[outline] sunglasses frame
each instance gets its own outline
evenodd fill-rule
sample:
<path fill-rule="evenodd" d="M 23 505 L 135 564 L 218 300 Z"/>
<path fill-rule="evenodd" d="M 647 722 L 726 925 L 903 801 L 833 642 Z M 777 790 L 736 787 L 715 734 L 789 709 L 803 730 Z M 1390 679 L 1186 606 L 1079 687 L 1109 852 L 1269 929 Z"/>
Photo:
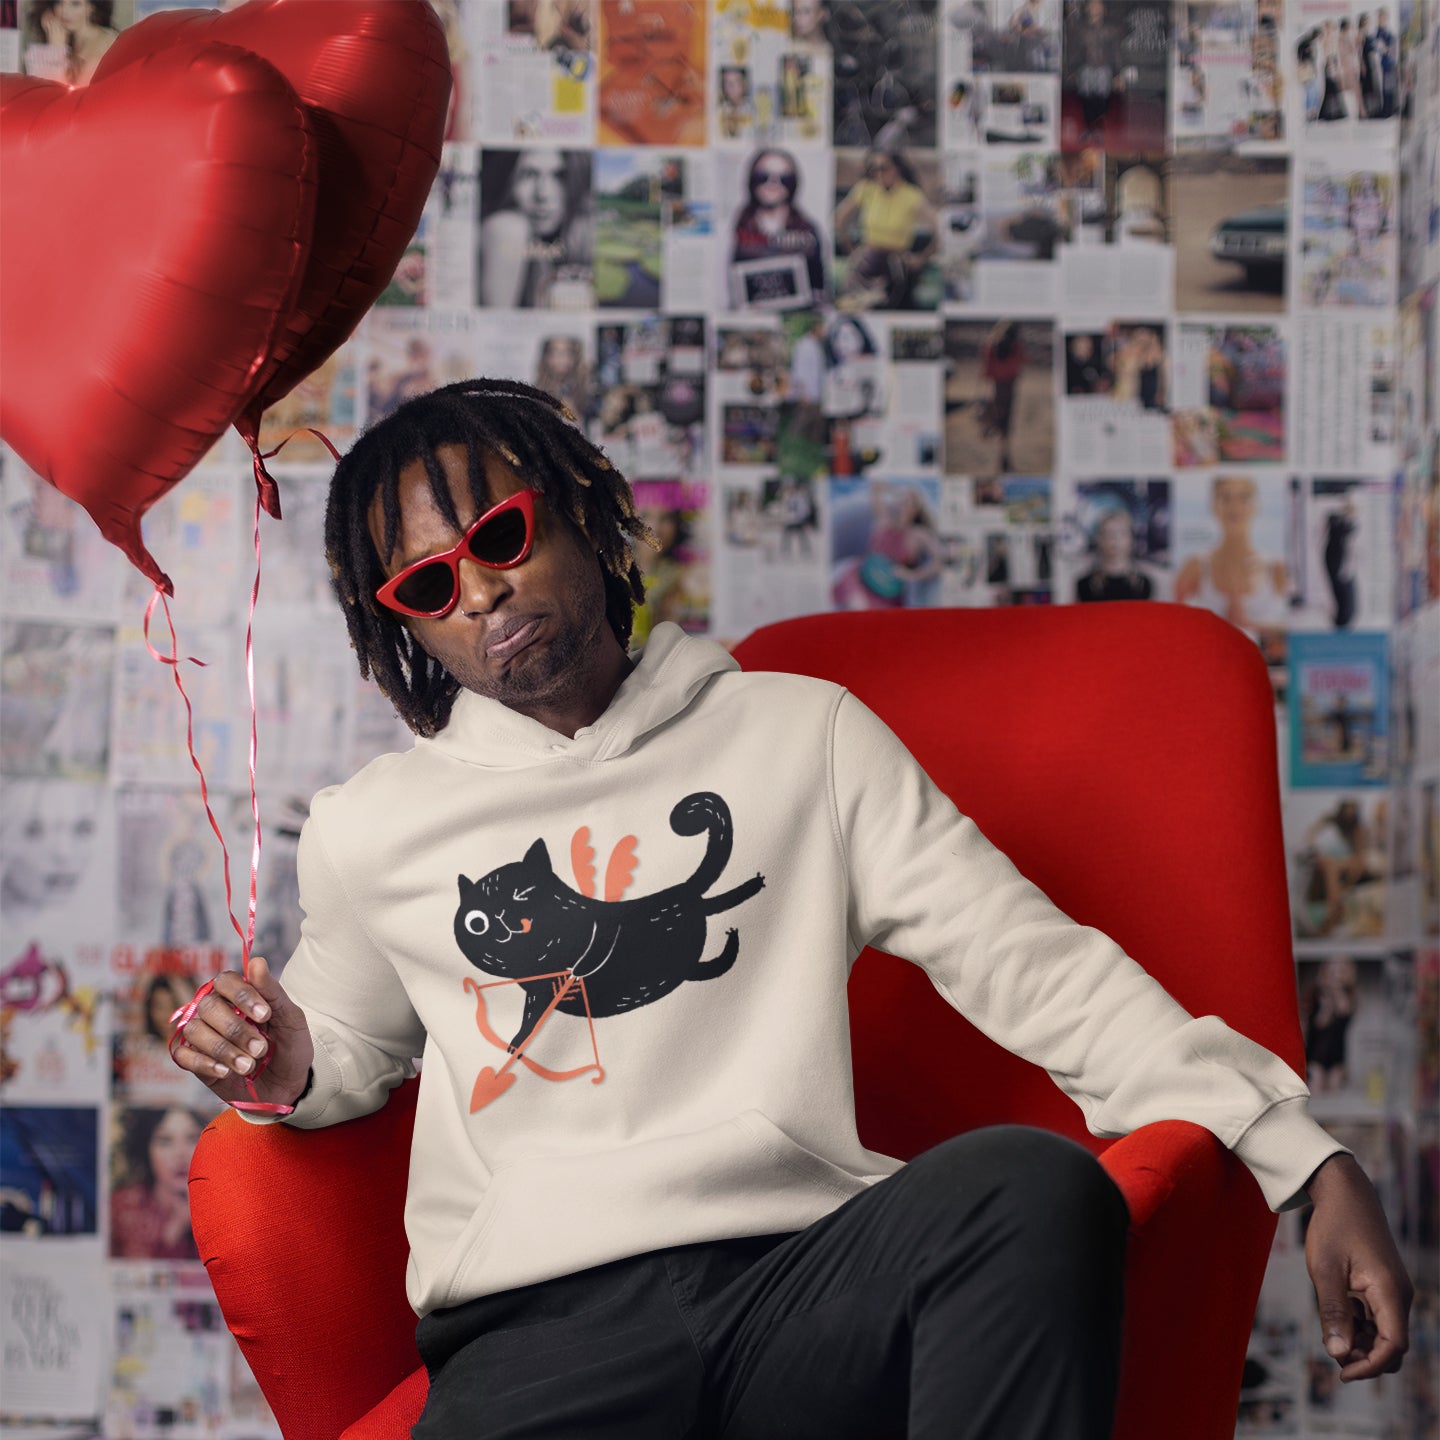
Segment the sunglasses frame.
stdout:
<path fill-rule="evenodd" d="M 525 487 L 483 512 L 464 532 L 455 546 L 446 551 L 425 557 L 408 565 L 376 590 L 375 600 L 397 613 L 416 618 L 440 618 L 450 613 L 458 602 L 460 594 L 459 564 L 461 560 L 469 560 L 488 569 L 507 570 L 522 564 L 530 555 L 535 540 L 534 492 Z M 473 554 L 469 548 L 472 540 L 485 526 L 503 514 L 516 509 L 521 510 L 525 523 L 525 539 L 519 553 L 512 559 L 500 562 L 486 561 Z M 423 610 L 408 606 L 397 597 L 398 588 L 418 571 L 435 564 L 444 564 L 451 573 L 451 594 L 446 604 L 439 609 Z"/>

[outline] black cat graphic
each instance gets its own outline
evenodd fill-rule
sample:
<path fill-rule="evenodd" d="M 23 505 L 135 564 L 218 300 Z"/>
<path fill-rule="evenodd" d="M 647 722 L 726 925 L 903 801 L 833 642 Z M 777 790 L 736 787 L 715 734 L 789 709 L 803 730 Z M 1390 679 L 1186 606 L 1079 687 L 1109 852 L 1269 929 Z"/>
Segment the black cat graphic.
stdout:
<path fill-rule="evenodd" d="M 668 820 L 678 836 L 709 835 L 705 853 L 690 878 L 654 894 L 630 899 L 597 899 L 568 886 L 556 874 L 543 839 L 534 841 L 522 860 L 501 866 L 477 881 L 458 876 L 460 900 L 453 923 L 456 940 L 468 961 L 479 970 L 520 983 L 525 995 L 523 1019 L 507 1048 L 539 1074 L 540 1070 L 522 1051 L 537 1026 L 553 1009 L 593 1018 L 620 1014 L 658 1000 L 688 980 L 710 980 L 728 972 L 739 954 L 739 933 L 732 927 L 718 956 L 703 959 L 708 917 L 740 905 L 765 886 L 763 874 L 712 897 L 704 894 L 723 872 L 733 848 L 730 809 L 717 793 L 699 792 L 679 800 Z M 478 1081 L 476 1099 L 483 1104 L 515 1079 L 488 1072 L 489 1090 Z M 466 988 L 476 994 L 482 1031 L 487 1031 L 481 987 L 467 979 Z"/>

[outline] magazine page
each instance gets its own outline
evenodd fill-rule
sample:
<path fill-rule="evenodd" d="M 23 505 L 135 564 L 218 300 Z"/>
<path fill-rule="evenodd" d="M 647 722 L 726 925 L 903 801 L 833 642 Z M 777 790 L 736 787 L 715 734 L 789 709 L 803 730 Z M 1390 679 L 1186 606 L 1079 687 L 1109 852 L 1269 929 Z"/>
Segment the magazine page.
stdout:
<path fill-rule="evenodd" d="M 1323 1125 L 1333 1120 L 1382 1119 L 1388 1106 L 1398 1100 L 1397 1083 L 1413 1061 L 1412 1047 L 1397 1043 L 1398 1037 L 1412 1031 L 1413 1000 L 1401 978 L 1414 970 L 1386 955 L 1338 952 L 1302 957 L 1297 963 L 1300 1012 L 1303 1027 L 1311 1111 Z"/>
<path fill-rule="evenodd" d="M 499 5 L 460 4 L 460 0 L 449 0 L 448 8 L 458 12 L 459 42 L 470 54 L 466 73 L 474 79 L 458 98 L 467 111 L 468 131 L 464 137 L 486 142 L 523 141 L 589 144 L 594 140 L 596 81 L 593 0 L 511 0 Z"/>
<path fill-rule="evenodd" d="M 171 1264 L 163 1267 L 127 1266 L 116 1275 L 111 1309 L 110 1366 L 104 1416 L 105 1434 L 122 1440 L 210 1440 L 228 1422 L 235 1346 L 201 1268 Z"/>
<path fill-rule="evenodd" d="M 144 539 L 173 581 L 174 593 L 168 607 L 177 627 L 188 632 L 194 626 L 227 626 L 243 615 L 254 572 L 255 487 L 251 465 L 233 461 L 227 464 L 204 464 L 162 497 L 146 514 L 143 521 Z M 122 613 L 132 625 L 139 625 L 155 592 L 153 583 L 132 566 L 124 565 L 120 606 L 110 613 Z M 168 633 L 163 612 L 156 611 L 150 632 L 158 648 L 169 653 Z M 261 547 L 282 527 L 267 514 L 261 514 Z M 299 443 L 282 452 L 288 459 Z M 282 488 L 280 498 L 283 511 L 287 498 Z"/>
<path fill-rule="evenodd" d="M 1055 331 L 1051 323 L 1002 317 L 945 321 L 944 330 L 945 386 L 945 470 L 947 474 L 989 475 L 1010 473 L 1049 474 L 1055 460 Z"/>
<path fill-rule="evenodd" d="M 1289 246 L 1289 164 L 1284 158 L 1205 151 L 1176 155 L 1170 165 L 1175 245 L 1175 307 L 1181 311 L 1231 311 L 1250 316 L 1283 313 L 1286 307 L 1286 282 Z"/>
<path fill-rule="evenodd" d="M 0 1412 L 9 1424 L 43 1421 L 53 1433 L 72 1433 L 56 1428 L 56 1422 L 77 1422 L 92 1426 L 101 1406 L 106 1348 L 103 1303 L 97 1303 L 97 1273 L 101 1268 L 90 1244 L 70 1242 L 60 1246 L 48 1240 L 22 1242 L 7 1234 L 6 1263 L 0 1267 L 0 1312 L 6 1340 L 0 1355 Z M 57 1142 L 67 1144 L 71 1138 L 62 1131 Z M 27 1108 L 20 1113 L 33 1116 L 40 1112 Z M 10 1111 L 0 1111 L 0 1127 Z M 59 1114 L 86 1113 L 93 1119 L 95 1110 Z"/>
<path fill-rule="evenodd" d="M 259 787 L 265 797 L 296 792 L 307 794 L 350 777 L 341 765 L 346 722 L 347 682 L 355 664 L 338 606 L 298 626 L 268 615 L 257 619 L 254 648 L 256 710 L 263 764 L 263 782 Z"/>
<path fill-rule="evenodd" d="M 53 777 L 94 781 L 105 780 L 110 768 L 111 750 L 110 726 L 112 682 L 116 666 L 116 632 L 111 627 L 7 620 L 0 624 L 0 776 L 35 778 Z"/>
<path fill-rule="evenodd" d="M 712 586 L 711 582 L 710 485 L 705 482 L 648 480 L 637 482 L 635 490 L 636 509 L 655 537 L 659 548 L 637 547 L 635 555 L 644 580 L 645 600 L 636 610 L 633 645 L 641 645 L 657 623 L 673 622 L 690 634 L 706 634 L 710 628 Z"/>
<path fill-rule="evenodd" d="M 180 971 L 205 978 L 225 967 L 227 955 L 238 952 L 239 941 L 227 912 L 225 857 L 197 792 L 134 786 L 117 792 L 119 920 L 117 936 L 135 949 L 123 962 L 131 977 L 140 976 L 144 967 L 170 969 L 162 955 L 180 955 Z M 248 801 L 212 792 L 209 805 L 230 852 L 233 873 L 248 862 L 251 818 Z M 232 886 L 236 918 L 242 922 L 245 898 Z"/>
<path fill-rule="evenodd" d="M 207 1101 L 203 1110 L 194 1107 L 194 1086 L 186 1101 L 150 1106 L 118 1104 L 109 1107 L 109 1158 L 108 1251 L 113 1260 L 199 1261 L 199 1251 L 191 1228 L 188 1173 L 196 1142 L 216 1107 Z"/>
<path fill-rule="evenodd" d="M 592 209 L 592 150 L 532 146 L 522 149 L 484 148 L 480 157 L 477 299 L 482 307 L 588 310 L 594 307 L 595 220 Z"/>
<path fill-rule="evenodd" d="M 1287 661 L 1288 681 L 1287 698 L 1290 747 L 1290 784 L 1294 787 L 1326 786 L 1335 787 L 1382 786 L 1388 782 L 1390 762 L 1388 637 L 1382 632 L 1300 633 L 1290 635 Z"/>
<path fill-rule="evenodd" d="M 833 276 L 836 309 L 847 313 L 880 310 L 935 310 L 943 295 L 940 249 L 939 212 L 944 199 L 944 171 L 934 151 L 838 149 L 834 156 L 834 191 L 836 203 L 832 221 L 835 254 Z"/>
<path fill-rule="evenodd" d="M 830 485 L 830 583 L 832 606 L 840 611 L 922 607 L 939 603 L 946 557 L 939 526 L 940 481 L 935 478 L 885 478 L 854 476 L 833 478 Z"/>
<path fill-rule="evenodd" d="M 1062 100 L 1061 148 L 1071 152 L 1092 146 L 1113 154 L 1160 155 L 1165 153 L 1172 22 L 1175 8 L 1162 0 L 1105 0 L 1099 4 L 1067 5 L 1062 36 L 1061 94 Z"/>
<path fill-rule="evenodd" d="M 1064 332 L 1065 382 L 1060 431 L 1064 453 L 1074 469 L 1085 472 L 1146 474 L 1167 467 L 1172 458 L 1170 324 L 1159 320 L 1113 322 Z"/>
<path fill-rule="evenodd" d="M 886 419 L 876 438 L 880 453 L 874 463 L 878 471 L 904 475 L 939 472 L 942 465 L 942 433 L 936 422 L 944 407 L 944 326 L 938 319 L 895 317 L 888 326 L 891 398 Z"/>
<path fill-rule="evenodd" d="M 1290 629 L 1381 630 L 1386 626 L 1392 607 L 1395 582 L 1393 511 L 1393 488 L 1388 481 L 1348 478 L 1291 478 L 1291 493 L 1296 512 L 1291 532 L 1296 541 L 1290 561 L 1296 589 Z"/>
<path fill-rule="evenodd" d="M 113 619 L 119 599 L 124 561 L 115 547 L 105 540 L 85 512 L 43 480 L 9 447 L 0 444 L 0 503 L 4 513 L 0 525 L 0 569 L 7 613 L 57 620 L 76 620 L 100 623 Z"/>
<path fill-rule="evenodd" d="M 86 1257 L 93 1290 L 96 1255 L 85 1241 L 99 1235 L 99 1112 L 93 1106 L 7 1105 L 0 1107 L 0 1148 L 5 1184 L 0 1210 L 5 1218 L 5 1232 L 35 1242 L 35 1249 L 46 1256 Z M 79 1397 L 73 1394 L 51 1399 L 50 1404 L 74 1405 Z M 11 1270 L 12 1252 L 7 1243 L 7 1264 L 0 1267 L 0 1278 Z M 7 1412 L 13 1401 L 7 1384 L 4 1402 Z"/>
<path fill-rule="evenodd" d="M 1418 458 L 1436 428 L 1440 407 L 1437 403 L 1437 370 L 1440 366 L 1440 285 L 1430 285 L 1411 294 L 1402 302 L 1399 315 L 1395 413 L 1397 446 L 1401 460 L 1410 461 Z M 1437 211 L 1437 230 L 1440 230 L 1440 211 Z"/>
<path fill-rule="evenodd" d="M 1171 482 L 1160 478 L 1133 480 L 1099 478 L 1055 483 L 1056 537 L 1056 598 L 1058 603 L 1087 603 L 1117 600 L 1169 599 L 1174 585 L 1171 549 Z"/>
<path fill-rule="evenodd" d="M 1171 404 L 1174 433 L 1174 464 L 1181 467 L 1284 462 L 1287 453 L 1286 400 L 1288 381 L 1287 346 L 1278 325 L 1181 323 L 1175 339 Z"/>
<path fill-rule="evenodd" d="M 666 178 L 665 160 L 659 152 L 636 148 L 595 151 L 594 170 L 596 220 L 595 249 L 595 304 L 601 308 L 658 309 L 663 279 L 662 211 Z"/>
<path fill-rule="evenodd" d="M 704 0 L 598 0 L 598 141 L 603 146 L 704 145 L 707 135 L 705 84 L 707 64 L 707 9 Z"/>
<path fill-rule="evenodd" d="M 148 13 L 152 7 L 147 0 L 116 0 L 107 6 L 102 23 L 95 23 L 85 12 L 65 11 L 45 0 L 25 0 L 18 6 L 9 6 L 12 16 L 19 10 L 19 66 L 5 65 L 7 70 L 19 68 L 28 75 L 74 87 L 88 86 L 100 62 L 119 36 L 120 32 Z M 87 34 L 81 35 L 82 24 Z"/>
<path fill-rule="evenodd" d="M 249 703 L 245 679 L 244 634 L 235 628 L 177 626 L 182 669 L 156 660 L 140 630 L 122 629 L 116 651 L 112 778 L 120 784 L 164 785 L 187 792 L 195 789 L 197 761 L 209 786 L 222 789 L 247 785 Z M 185 699 L 176 688 L 177 675 L 184 687 Z M 161 642 L 168 648 L 168 631 Z"/>
<path fill-rule="evenodd" d="M 102 1105 L 108 1090 L 108 1042 L 111 1017 L 103 967 L 87 957 L 87 946 L 32 938 L 6 941 L 0 971 L 0 1101 L 7 1105 L 44 1104 Z"/>
<path fill-rule="evenodd" d="M 842 4 L 827 0 L 828 19 L 824 27 L 831 41 L 834 69 L 832 142 L 836 148 L 930 149 L 938 145 L 939 0 L 847 0 Z"/>
<path fill-rule="evenodd" d="M 596 327 L 596 406 L 588 427 L 590 438 L 604 450 L 618 468 L 631 479 L 687 479 L 699 476 L 704 464 L 706 427 L 706 375 L 705 320 L 698 316 L 648 316 Z"/>
<path fill-rule="evenodd" d="M 1284 808 L 1285 833 L 1290 862 L 1290 888 L 1295 937 L 1300 940 L 1378 940 L 1386 932 L 1389 879 L 1388 801 L 1384 793 L 1354 790 L 1298 789 L 1286 793 Z"/>
<path fill-rule="evenodd" d="M 711 248 L 716 264 L 716 294 L 721 308 L 779 313 L 817 308 L 829 300 L 834 257 L 829 225 L 832 208 L 833 169 L 828 151 L 767 147 L 748 152 L 725 152 L 717 157 L 715 172 L 717 239 Z"/>
<path fill-rule="evenodd" d="M 1310 153 L 1295 167 L 1301 242 L 1296 291 L 1297 303 L 1305 309 L 1322 311 L 1393 306 L 1397 289 L 1397 246 L 1393 174 L 1375 169 L 1366 152 L 1349 162 L 1342 152 L 1329 151 L 1322 157 Z"/>
<path fill-rule="evenodd" d="M 1172 248 L 1172 207 L 1169 160 L 1146 155 L 1107 155 L 1101 159 L 1095 150 L 1062 156 L 1058 163 L 1065 242 L 1060 247 L 1061 282 L 1067 309 L 1112 312 L 1119 305 L 1163 308 L 1169 305 L 1174 283 L 1175 252 Z M 1097 206 L 1093 188 L 1096 178 L 1104 183 Z"/>
<path fill-rule="evenodd" d="M 1219 471 L 1209 475 L 1183 473 L 1173 481 L 1175 564 L 1174 600 L 1214 612 L 1256 639 L 1271 665 L 1283 665 L 1287 622 L 1295 586 L 1287 563 L 1290 514 L 1288 484 L 1283 476 L 1239 471 Z"/>
<path fill-rule="evenodd" d="M 1291 459 L 1300 468 L 1371 473 L 1386 469 L 1395 430 L 1395 331 L 1391 316 L 1300 317 L 1293 323 L 1295 362 Z"/>
<path fill-rule="evenodd" d="M 825 31 L 826 9 L 821 0 L 792 0 L 787 4 L 774 4 L 761 0 L 715 0 L 712 32 L 711 105 L 711 142 L 716 145 L 813 144 L 829 137 L 831 114 L 831 50 Z"/>
<path fill-rule="evenodd" d="M 1367 143 L 1394 143 L 1399 109 L 1401 50 L 1391 7 L 1356 4 L 1353 0 L 1290 0 L 1290 34 L 1287 52 L 1304 138 L 1322 144 L 1365 138 Z"/>
<path fill-rule="evenodd" d="M 99 780 L 30 775 L 4 777 L 0 782 L 0 934 L 4 935 L 2 965 L 15 963 L 15 952 L 38 940 L 46 947 L 109 943 L 115 928 L 115 865 L 114 792 Z M 20 987 L 25 994 L 35 981 Z"/>
<path fill-rule="evenodd" d="M 786 476 L 756 467 L 728 466 L 720 469 L 715 630 L 718 636 L 738 638 L 765 624 L 823 609 L 828 604 L 828 483 L 824 478 Z"/>
<path fill-rule="evenodd" d="M 980 161 L 980 232 L 974 255 L 974 302 L 978 307 L 1001 308 L 1020 314 L 1055 314 L 1059 292 L 1058 248 L 1066 233 L 1059 163 L 1054 153 L 987 150 Z"/>
<path fill-rule="evenodd" d="M 719 233 L 716 169 L 722 157 L 714 153 L 690 151 L 668 153 L 662 161 L 660 184 L 660 214 L 663 282 L 662 308 L 672 311 L 707 310 L 714 306 L 713 259 Z"/>
<path fill-rule="evenodd" d="M 472 377 L 476 370 L 478 312 L 458 310 L 415 310 L 389 308 L 372 310 L 361 327 L 367 344 L 364 393 L 364 422 L 368 427 L 389 415 L 406 400 L 447 384 Z"/>
<path fill-rule="evenodd" d="M 1283 5 L 1277 0 L 1190 0 L 1175 22 L 1170 86 L 1172 131 L 1176 147 L 1202 146 L 1211 150 L 1242 148 L 1249 151 L 1268 142 L 1279 142 L 1286 137 L 1284 91 L 1281 61 Z"/>
<path fill-rule="evenodd" d="M 1000 477 L 944 480 L 942 491 L 940 521 L 945 562 L 941 578 L 941 602 L 945 605 L 978 608 L 1001 605 L 1051 603 L 1053 562 L 1052 483 L 1050 476 L 1011 475 Z"/>

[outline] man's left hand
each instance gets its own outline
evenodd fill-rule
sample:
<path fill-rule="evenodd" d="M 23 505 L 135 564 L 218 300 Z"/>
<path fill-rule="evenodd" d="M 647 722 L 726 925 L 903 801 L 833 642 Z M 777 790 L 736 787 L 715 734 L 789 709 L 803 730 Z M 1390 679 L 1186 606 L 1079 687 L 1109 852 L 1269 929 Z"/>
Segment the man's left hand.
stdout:
<path fill-rule="evenodd" d="M 1373 1186 L 1352 1156 L 1338 1153 L 1323 1163 L 1306 1185 L 1314 1209 L 1306 1235 L 1306 1262 L 1316 1295 L 1326 1351 L 1341 1366 L 1340 1379 L 1346 1382 L 1398 1371 L 1409 1345 L 1408 1324 L 1413 1290 Z"/>

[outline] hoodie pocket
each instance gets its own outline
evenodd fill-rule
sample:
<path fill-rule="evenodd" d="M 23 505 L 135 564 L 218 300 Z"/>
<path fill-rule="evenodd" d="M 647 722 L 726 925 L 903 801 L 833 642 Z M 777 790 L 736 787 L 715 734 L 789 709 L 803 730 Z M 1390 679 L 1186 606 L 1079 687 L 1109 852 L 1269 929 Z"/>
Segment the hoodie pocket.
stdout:
<path fill-rule="evenodd" d="M 810 1184 L 819 1186 L 847 1200 L 878 1177 L 852 1172 L 802 1146 L 760 1111 L 751 1109 L 736 1116 L 735 1124 L 767 1155 Z"/>
<path fill-rule="evenodd" d="M 442 1306 L 457 1303 L 457 1297 L 463 1298 L 462 1278 L 468 1269 L 471 1259 L 480 1248 L 491 1231 L 503 1207 L 503 1182 L 497 1172 L 481 1197 L 476 1207 L 431 1278 L 430 1285 L 441 1289 L 441 1298 L 434 1303 Z"/>

